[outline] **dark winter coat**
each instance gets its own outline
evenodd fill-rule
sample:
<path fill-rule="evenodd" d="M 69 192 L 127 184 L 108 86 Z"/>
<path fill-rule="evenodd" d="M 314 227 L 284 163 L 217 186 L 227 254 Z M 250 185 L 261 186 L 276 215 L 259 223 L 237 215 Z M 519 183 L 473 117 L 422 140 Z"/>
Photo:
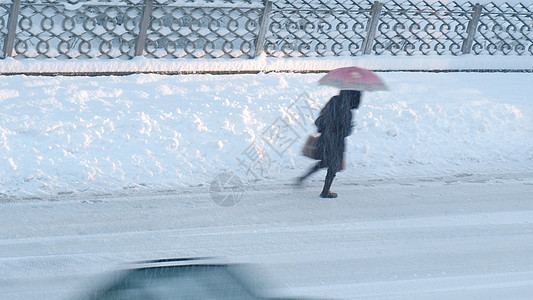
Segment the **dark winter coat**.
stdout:
<path fill-rule="evenodd" d="M 351 109 L 357 109 L 360 102 L 360 92 L 343 90 L 339 95 L 332 97 L 322 110 L 315 123 L 318 129 L 321 134 L 318 141 L 317 154 L 316 158 L 322 161 L 321 165 L 330 169 L 335 173 L 341 170 L 345 146 L 345 138 L 351 134 L 352 130 L 352 114 Z"/>

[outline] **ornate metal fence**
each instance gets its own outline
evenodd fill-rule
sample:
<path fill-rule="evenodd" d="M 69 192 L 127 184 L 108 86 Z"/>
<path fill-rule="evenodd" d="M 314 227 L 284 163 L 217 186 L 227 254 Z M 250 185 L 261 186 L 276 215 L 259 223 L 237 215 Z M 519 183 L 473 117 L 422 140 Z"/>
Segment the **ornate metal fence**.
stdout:
<path fill-rule="evenodd" d="M 421 1 L 414 9 L 407 9 L 405 2 L 401 3 L 393 2 L 387 2 L 384 6 L 373 45 L 373 49 L 377 54 L 388 53 L 395 55 L 412 55 L 418 53 L 425 55 L 434 54 L 442 55 L 447 54 L 458 55 L 464 53 L 462 49 L 469 36 L 468 24 L 473 18 L 475 11 L 472 4 L 468 2 L 460 5 L 455 2 L 445 4 L 441 2 L 430 4 Z"/>
<path fill-rule="evenodd" d="M 275 1 L 264 49 L 269 56 L 334 56 L 367 54 L 414 55 L 458 55 L 472 53 L 478 54 L 533 55 L 533 4 L 506 4 L 499 5 L 492 3 L 482 6 L 466 1 L 455 1 L 447 3 L 443 1 L 388 0 L 374 1 L 338 0 L 334 1 L 322 0 Z"/>
<path fill-rule="evenodd" d="M 477 54 L 504 54 L 529 55 L 533 54 L 533 4 L 528 0 L 529 4 L 505 5 L 499 6 L 493 3 L 483 6 L 476 36 L 473 43 L 472 51 Z"/>
<path fill-rule="evenodd" d="M 217 5 L 208 2 L 200 6 L 185 3 L 180 5 L 171 1 L 161 1 L 153 7 L 146 37 L 145 51 L 147 56 L 159 58 L 166 57 L 174 58 L 195 57 L 210 57 L 214 58 L 223 57 L 229 57 L 234 58 L 243 56 L 251 57 L 255 54 L 256 48 L 255 42 L 259 33 L 260 27 L 259 23 L 264 8 L 262 3 L 244 2 L 237 6 L 229 1 Z"/>
<path fill-rule="evenodd" d="M 118 4 L 110 2 L 95 5 L 90 2 L 81 2 L 76 3 L 64 2 L 59 5 L 53 1 L 38 1 L 21 3 L 18 13 L 17 30 L 12 43 L 12 49 L 5 48 L 7 52 L 12 51 L 11 55 L 15 57 L 79 58 L 91 58 L 95 57 L 112 58 L 124 57 L 129 58 L 134 56 L 133 48 L 135 39 L 138 34 L 138 25 L 143 7 L 133 0 L 128 0 Z"/>
<path fill-rule="evenodd" d="M 533 4 L 474 4 L 466 0 L 454 2 L 413 0 L 244 0 L 0 0 L 0 58 L 132 58 L 139 55 L 155 58 L 251 58 L 263 52 L 268 56 L 287 57 L 353 56 L 366 54 L 413 55 L 460 55 L 469 53 L 495 55 L 533 55 Z"/>
<path fill-rule="evenodd" d="M 275 2 L 271 15 L 264 50 L 269 56 L 326 56 L 357 55 L 362 54 L 362 45 L 365 40 L 367 24 L 371 17 L 371 13 L 367 2 L 357 3 L 352 3 L 347 7 L 338 1 L 333 2 L 329 1 L 317 2 L 305 1 Z"/>

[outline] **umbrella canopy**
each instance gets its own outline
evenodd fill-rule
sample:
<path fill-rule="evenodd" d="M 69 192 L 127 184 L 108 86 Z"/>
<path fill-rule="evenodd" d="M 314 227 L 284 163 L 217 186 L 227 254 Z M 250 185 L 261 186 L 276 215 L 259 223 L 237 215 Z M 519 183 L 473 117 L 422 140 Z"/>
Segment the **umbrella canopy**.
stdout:
<path fill-rule="evenodd" d="M 369 70 L 356 67 L 346 67 L 340 68 L 331 71 L 319 80 L 319 85 L 324 85 L 338 88 L 342 90 L 374 91 L 388 90 L 386 84 L 373 72 Z"/>

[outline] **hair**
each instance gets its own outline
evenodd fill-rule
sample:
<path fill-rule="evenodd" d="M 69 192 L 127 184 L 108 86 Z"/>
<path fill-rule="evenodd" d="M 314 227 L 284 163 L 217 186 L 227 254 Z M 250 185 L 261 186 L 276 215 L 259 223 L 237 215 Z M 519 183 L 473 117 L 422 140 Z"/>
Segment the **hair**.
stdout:
<path fill-rule="evenodd" d="M 352 90 L 341 90 L 339 94 L 340 98 L 345 101 L 349 105 L 350 109 L 356 109 L 359 107 L 361 98 L 361 93 L 360 91 Z"/>

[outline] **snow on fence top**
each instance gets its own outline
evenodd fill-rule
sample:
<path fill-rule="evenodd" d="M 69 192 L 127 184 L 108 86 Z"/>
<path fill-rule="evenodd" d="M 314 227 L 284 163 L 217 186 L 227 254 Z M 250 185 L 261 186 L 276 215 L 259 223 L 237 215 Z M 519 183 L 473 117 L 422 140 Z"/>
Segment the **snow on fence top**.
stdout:
<path fill-rule="evenodd" d="M 279 0 L 275 1 L 249 0 L 18 0 L 9 1 L 0 0 L 0 58 L 122 58 L 129 59 L 138 56 L 153 58 L 253 58 L 262 53 L 269 57 L 346 57 L 366 54 L 403 56 L 420 55 L 455 55 L 472 54 L 529 56 L 533 54 L 533 3 L 497 0 L 475 4 L 469 1 L 416 1 L 394 0 L 380 1 L 362 0 Z"/>

